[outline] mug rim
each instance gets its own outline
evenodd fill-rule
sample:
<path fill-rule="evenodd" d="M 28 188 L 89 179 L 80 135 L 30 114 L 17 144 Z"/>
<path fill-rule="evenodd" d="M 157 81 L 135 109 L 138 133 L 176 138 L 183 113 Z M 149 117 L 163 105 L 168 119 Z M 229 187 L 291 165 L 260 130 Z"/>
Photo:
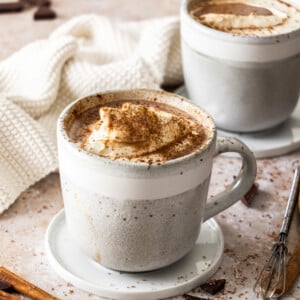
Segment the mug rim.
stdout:
<path fill-rule="evenodd" d="M 181 13 L 183 13 L 185 18 L 186 18 L 192 23 L 190 23 L 195 29 L 200 31 L 205 34 L 214 38 L 226 41 L 233 42 L 251 44 L 275 44 L 286 41 L 298 38 L 300 37 L 300 27 L 291 31 L 287 32 L 264 36 L 252 36 L 246 35 L 234 34 L 211 28 L 201 23 L 196 21 L 189 13 L 188 8 L 189 3 L 194 0 L 183 0 L 181 7 Z M 292 2 L 298 4 L 297 2 L 290 0 Z"/>
<path fill-rule="evenodd" d="M 199 156 L 203 156 L 208 152 L 209 152 L 213 144 L 216 140 L 216 125 L 211 115 L 202 108 L 185 97 L 169 92 L 163 90 L 147 89 L 120 89 L 115 90 L 109 90 L 103 91 L 82 97 L 78 98 L 67 105 L 60 114 L 57 121 L 57 143 L 61 137 L 65 145 L 67 145 L 69 150 L 78 155 L 87 159 L 92 159 L 100 163 L 118 166 L 122 166 L 128 168 L 139 168 L 143 169 L 146 167 L 149 169 L 158 168 L 177 165 L 181 163 L 187 163 Z M 101 156 L 90 152 L 82 148 L 70 139 L 64 125 L 64 122 L 66 118 L 71 112 L 75 105 L 92 97 L 97 97 L 105 95 L 119 94 L 122 93 L 140 93 L 141 95 L 144 93 L 150 93 L 157 96 L 159 100 L 159 95 L 163 94 L 169 97 L 175 98 L 182 102 L 183 101 L 198 112 L 205 116 L 205 120 L 209 123 L 209 129 L 206 141 L 203 147 L 199 148 L 188 154 L 172 159 L 164 161 L 151 163 L 126 160 L 111 159 L 111 158 Z M 181 110 L 186 111 L 167 102 L 167 104 Z M 141 98 L 140 100 L 149 101 L 149 100 Z M 161 102 L 158 100 L 159 103 L 164 103 L 166 102 Z"/>

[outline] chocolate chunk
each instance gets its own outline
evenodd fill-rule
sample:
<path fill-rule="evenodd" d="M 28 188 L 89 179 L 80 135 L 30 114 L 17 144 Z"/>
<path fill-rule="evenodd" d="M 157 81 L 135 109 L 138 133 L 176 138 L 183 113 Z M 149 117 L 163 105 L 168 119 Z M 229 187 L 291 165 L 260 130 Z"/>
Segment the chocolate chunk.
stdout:
<path fill-rule="evenodd" d="M 38 6 L 49 6 L 47 7 L 51 6 L 51 1 L 49 0 L 37 0 L 36 2 Z"/>
<path fill-rule="evenodd" d="M 56 13 L 48 7 L 46 6 L 40 6 L 36 12 L 34 14 L 34 19 L 37 20 L 41 20 L 52 19 L 56 18 Z"/>
<path fill-rule="evenodd" d="M 258 188 L 258 184 L 256 183 L 254 183 L 251 187 L 249 191 L 243 196 L 241 200 L 243 204 L 247 206 L 248 207 L 250 207 L 253 199 L 256 194 L 257 194 Z"/>
<path fill-rule="evenodd" d="M 203 298 L 195 296 L 190 295 L 188 294 L 184 294 L 183 297 L 184 299 L 189 300 L 210 300 L 207 298 Z"/>
<path fill-rule="evenodd" d="M 51 5 L 51 1 L 49 0 L 22 0 L 22 2 L 31 6 L 49 6 Z"/>
<path fill-rule="evenodd" d="M 0 290 L 2 290 L 11 293 L 9 292 L 13 292 L 14 290 L 13 286 L 9 283 L 5 281 L 1 280 L 0 281 Z"/>
<path fill-rule="evenodd" d="M 201 285 L 200 286 L 201 289 L 208 293 L 212 295 L 214 295 L 224 289 L 226 281 L 225 279 L 220 279 L 218 280 L 213 280 L 209 282 L 205 283 Z"/>
<path fill-rule="evenodd" d="M 0 3 L 0 13 L 10 13 L 19 12 L 23 10 L 24 8 L 24 4 L 22 2 L 18 1 L 10 1 L 10 3 L 9 0 L 6 2 Z"/>

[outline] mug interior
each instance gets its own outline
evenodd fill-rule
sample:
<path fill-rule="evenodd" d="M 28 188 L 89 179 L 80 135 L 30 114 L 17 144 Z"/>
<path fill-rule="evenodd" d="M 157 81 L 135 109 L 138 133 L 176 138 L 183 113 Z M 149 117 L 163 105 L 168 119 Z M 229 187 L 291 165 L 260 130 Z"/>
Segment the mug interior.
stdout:
<path fill-rule="evenodd" d="M 184 12 L 188 15 L 191 20 L 197 26 L 211 34 L 215 35 L 221 38 L 243 42 L 260 43 L 277 43 L 281 41 L 286 40 L 288 35 L 288 39 L 291 39 L 297 36 L 300 36 L 300 25 L 298 29 L 294 29 L 288 32 L 267 35 L 257 36 L 237 34 L 233 34 L 229 32 L 226 32 L 209 27 L 197 21 L 190 15 L 190 11 L 198 5 L 196 4 L 204 0 L 183 0 L 183 8 Z M 293 1 L 288 2 L 292 3 L 295 7 L 300 8 L 299 2 Z"/>
<path fill-rule="evenodd" d="M 276 34 L 257 36 L 235 34 L 211 28 L 197 21 L 190 15 L 189 11 L 195 4 L 202 0 L 182 0 L 180 17 L 181 39 L 195 51 L 203 54 L 209 57 L 214 57 L 218 59 L 222 59 L 241 62 L 252 62 L 261 63 L 277 61 L 293 57 L 299 55 L 300 51 L 300 28 L 292 30 L 288 32 Z M 298 7 L 300 3 L 290 1 Z"/>
<path fill-rule="evenodd" d="M 138 90 L 128 90 L 108 91 L 81 98 L 76 100 L 64 109 L 59 118 L 58 123 L 58 132 L 63 138 L 67 142 L 72 145 L 72 147 L 78 151 L 79 145 L 71 139 L 69 132 L 77 117 L 83 112 L 91 108 L 109 105 L 116 102 L 144 101 L 165 104 L 171 107 L 174 107 L 192 116 L 196 121 L 202 125 L 205 136 L 201 145 L 191 153 L 175 159 L 167 160 L 164 164 L 169 164 L 174 161 L 183 160 L 191 158 L 195 155 L 203 152 L 207 150 L 216 138 L 216 126 L 211 116 L 202 109 L 185 98 L 181 96 L 163 91 L 157 90 L 150 90 L 140 89 Z M 110 159 L 88 152 L 82 149 L 81 154 L 92 156 L 97 159 L 106 160 L 110 160 Z M 127 161 L 123 163 L 138 164 L 142 164 L 142 163 Z M 122 163 L 124 161 L 118 161 L 118 163 Z"/>

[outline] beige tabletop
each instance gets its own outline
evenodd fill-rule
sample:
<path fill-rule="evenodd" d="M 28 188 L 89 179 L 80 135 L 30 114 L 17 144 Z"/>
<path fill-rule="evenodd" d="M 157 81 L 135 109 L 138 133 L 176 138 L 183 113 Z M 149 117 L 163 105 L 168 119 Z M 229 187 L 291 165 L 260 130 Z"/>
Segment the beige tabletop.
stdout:
<path fill-rule="evenodd" d="M 213 299 L 255 299 L 252 288 L 259 269 L 269 255 L 271 246 L 277 236 L 281 223 L 292 180 L 292 162 L 300 158 L 300 151 L 272 159 L 258 160 L 258 168 L 257 181 L 259 189 L 250 209 L 240 202 L 216 217 L 222 228 L 225 240 L 225 249 L 222 264 L 213 278 L 217 279 L 226 278 L 226 285 L 224 291 L 212 297 L 201 293 L 200 289 L 195 289 L 191 294 Z M 63 206 L 58 173 L 53 173 L 25 191 L 11 207 L 0 216 L 0 264 L 13 271 L 61 299 L 102 299 L 80 290 L 60 278 L 49 265 L 45 253 L 44 238 L 47 227 L 51 219 Z M 53 8 L 58 12 L 58 18 L 51 21 L 33 22 L 33 8 L 21 13 L 0 15 L 0 60 L 4 59 L 21 47 L 34 40 L 46 38 L 51 31 L 65 21 L 74 16 L 85 13 L 97 13 L 117 18 L 134 20 L 178 14 L 180 0 L 84 0 L 58 0 L 53 2 Z M 210 194 L 214 194 L 229 183 L 240 167 L 240 160 L 236 158 L 220 157 L 215 160 L 213 172 Z M 294 218 L 288 241 L 289 254 L 300 239 L 300 222 L 298 215 Z M 300 299 L 300 279 L 298 281 L 285 299 Z M 183 299 L 180 295 L 176 299 Z"/>

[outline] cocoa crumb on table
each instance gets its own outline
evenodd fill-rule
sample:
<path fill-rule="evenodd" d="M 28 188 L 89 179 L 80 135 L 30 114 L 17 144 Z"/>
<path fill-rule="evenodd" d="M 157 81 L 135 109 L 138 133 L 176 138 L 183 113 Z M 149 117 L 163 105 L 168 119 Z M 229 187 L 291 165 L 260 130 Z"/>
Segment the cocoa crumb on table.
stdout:
<path fill-rule="evenodd" d="M 208 293 L 212 295 L 214 295 L 219 292 L 223 290 L 225 286 L 226 280 L 224 279 L 221 279 L 217 280 L 212 280 L 208 282 L 201 285 L 200 286 L 201 289 Z"/>
<path fill-rule="evenodd" d="M 252 203 L 252 201 L 255 195 L 257 194 L 259 186 L 257 183 L 254 183 L 251 187 L 249 191 L 243 196 L 241 200 L 244 205 L 248 207 L 250 207 Z"/>

